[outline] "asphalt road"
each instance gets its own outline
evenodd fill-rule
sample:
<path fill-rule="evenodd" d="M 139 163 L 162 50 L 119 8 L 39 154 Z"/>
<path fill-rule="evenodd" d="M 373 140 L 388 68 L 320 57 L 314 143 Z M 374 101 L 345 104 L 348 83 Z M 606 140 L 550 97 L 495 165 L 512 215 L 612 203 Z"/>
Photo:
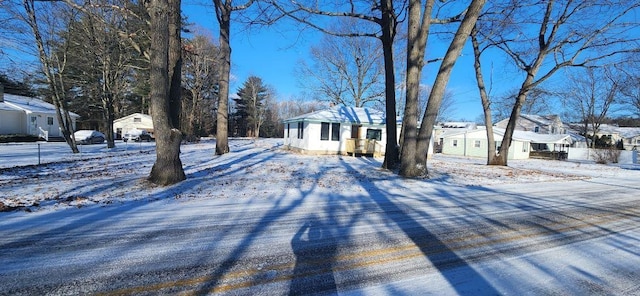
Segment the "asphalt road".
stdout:
<path fill-rule="evenodd" d="M 181 203 L 145 202 L 25 215 L 4 213 L 0 222 L 0 295 L 100 295 L 215 294 L 248 295 L 348 294 L 394 295 L 423 293 L 482 295 L 507 294 L 640 294 L 639 240 L 640 234 L 640 183 L 613 179 L 589 179 L 541 184 L 534 191 L 516 186 L 425 188 L 386 188 L 382 185 L 366 188 L 369 196 L 345 198 L 334 192 L 304 196 L 283 195 L 280 199 L 248 203 L 244 200 L 198 200 Z M 606 255 L 590 256 L 589 250 L 621 251 L 628 262 L 610 263 Z M 563 260 L 582 251 L 572 271 Z M 544 281 L 542 273 L 563 279 Z M 594 264 L 594 269 L 582 268 Z"/>

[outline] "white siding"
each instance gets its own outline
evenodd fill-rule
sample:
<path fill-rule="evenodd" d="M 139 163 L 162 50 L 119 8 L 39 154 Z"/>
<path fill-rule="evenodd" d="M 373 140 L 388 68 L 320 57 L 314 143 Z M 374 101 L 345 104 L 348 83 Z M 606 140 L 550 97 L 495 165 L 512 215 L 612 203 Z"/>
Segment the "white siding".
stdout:
<path fill-rule="evenodd" d="M 9 110 L 0 110 L 0 134 L 26 134 L 27 132 L 24 122 L 26 122 L 25 113 L 17 111 Z"/>

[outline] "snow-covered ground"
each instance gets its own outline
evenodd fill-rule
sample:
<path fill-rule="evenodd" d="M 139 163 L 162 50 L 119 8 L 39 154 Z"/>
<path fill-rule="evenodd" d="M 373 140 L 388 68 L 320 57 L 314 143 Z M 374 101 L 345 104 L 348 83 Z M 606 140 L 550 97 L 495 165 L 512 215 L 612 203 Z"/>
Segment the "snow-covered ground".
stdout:
<path fill-rule="evenodd" d="M 154 143 L 120 143 L 111 151 L 103 145 L 81 146 L 82 154 L 72 155 L 64 143 L 40 143 L 40 165 L 38 165 L 38 144 L 0 144 L 0 248 L 0 256 L 0 294 L 174 294 L 185 291 L 194 294 L 275 295 L 321 291 L 330 294 L 359 295 L 553 295 L 640 295 L 640 169 L 639 165 L 616 166 L 581 162 L 534 160 L 509 161 L 509 167 L 486 166 L 483 159 L 435 155 L 429 162 L 430 179 L 406 179 L 380 168 L 382 159 L 341 156 L 313 156 L 297 154 L 284 150 L 280 139 L 231 139 L 231 153 L 216 157 L 214 139 L 181 146 L 181 157 L 188 180 L 162 188 L 145 181 L 155 160 Z M 314 242 L 314 231 L 321 239 Z"/>
<path fill-rule="evenodd" d="M 405 181 L 394 174 L 380 169 L 382 159 L 358 158 L 343 156 L 313 156 L 299 155 L 282 150 L 281 139 L 237 139 L 231 141 L 231 153 L 221 156 L 214 155 L 215 141 L 207 140 L 182 146 L 181 157 L 188 181 L 166 188 L 157 187 L 145 181 L 155 160 L 154 143 L 118 143 L 115 149 L 107 149 L 105 145 L 80 145 L 81 154 L 73 154 L 65 143 L 46 143 L 0 144 L 0 182 L 2 195 L 0 201 L 6 208 L 22 207 L 26 210 L 35 211 L 126 202 L 130 200 L 137 200 L 221 198 L 267 195 L 270 191 L 278 191 L 291 185 L 293 181 L 301 181 L 296 185 L 326 187 L 337 192 L 350 192 L 352 184 L 344 180 L 349 171 L 345 170 L 344 163 L 373 179 L 390 179 L 401 183 Z M 615 166 L 583 162 L 554 161 L 533 159 L 525 160 L 511 160 L 508 167 L 487 166 L 484 159 L 459 157 L 437 154 L 429 160 L 430 183 L 482 186 L 498 184 L 516 184 L 535 187 L 541 183 L 603 177 L 639 178 L 640 174 L 640 165 Z"/>

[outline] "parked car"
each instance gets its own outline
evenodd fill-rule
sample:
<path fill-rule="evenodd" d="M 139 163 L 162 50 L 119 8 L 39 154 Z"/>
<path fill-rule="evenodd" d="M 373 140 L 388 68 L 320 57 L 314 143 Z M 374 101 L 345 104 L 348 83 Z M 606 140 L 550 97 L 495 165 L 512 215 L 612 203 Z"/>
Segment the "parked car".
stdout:
<path fill-rule="evenodd" d="M 153 140 L 151 134 L 146 131 L 142 130 L 131 130 L 126 133 L 125 133 L 123 137 L 123 141 L 126 142 L 130 140 L 136 142 L 145 141 L 149 142 Z"/>
<path fill-rule="evenodd" d="M 76 143 L 83 144 L 100 144 L 104 142 L 105 140 L 105 135 L 102 133 L 98 131 L 92 130 L 79 130 L 74 133 L 74 138 L 75 136 Z"/>

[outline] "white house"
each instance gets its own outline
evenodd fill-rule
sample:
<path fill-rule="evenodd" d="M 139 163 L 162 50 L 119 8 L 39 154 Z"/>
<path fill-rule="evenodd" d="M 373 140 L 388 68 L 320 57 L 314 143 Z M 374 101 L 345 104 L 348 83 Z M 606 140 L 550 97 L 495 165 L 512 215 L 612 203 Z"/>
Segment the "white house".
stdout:
<path fill-rule="evenodd" d="M 548 115 L 544 116 L 527 114 L 521 114 L 519 118 L 516 121 L 516 125 L 515 130 L 525 131 L 529 131 L 537 133 L 546 134 L 566 134 L 563 123 L 558 115 Z M 507 125 L 509 121 L 509 117 L 494 124 L 494 126 L 499 128 L 506 129 Z"/>
<path fill-rule="evenodd" d="M 638 150 L 640 147 L 640 127 L 621 127 L 613 125 L 605 124 L 600 125 L 597 133 L 595 134 L 600 137 L 605 136 L 610 137 L 613 145 L 619 142 L 622 142 L 623 148 L 626 150 Z M 593 134 L 593 132 L 590 128 L 589 133 Z"/>
<path fill-rule="evenodd" d="M 336 106 L 326 110 L 318 111 L 298 116 L 284 120 L 284 145 L 289 149 L 308 154 L 327 154 L 370 153 L 383 156 L 386 143 L 386 118 L 383 112 L 371 109 L 340 106 Z M 358 148 L 358 143 L 370 146 Z M 365 149 L 359 152 L 352 149 Z"/>
<path fill-rule="evenodd" d="M 143 130 L 153 134 L 154 129 L 152 119 L 150 115 L 139 113 L 135 113 L 130 115 L 114 120 L 113 127 L 116 134 L 116 138 L 120 138 L 126 133 L 132 130 Z"/>
<path fill-rule="evenodd" d="M 40 136 L 46 139 L 49 137 L 62 137 L 62 133 L 57 118 L 55 106 L 39 99 L 30 97 L 7 94 L 0 91 L 0 134 L 20 134 Z M 71 111 L 72 126 L 75 130 L 76 121 L 80 116 Z"/>
<path fill-rule="evenodd" d="M 451 130 L 445 131 L 441 136 L 442 150 L 442 154 L 475 157 L 487 157 L 488 149 L 488 141 L 486 133 L 486 128 L 482 127 L 477 129 L 469 130 L 470 129 Z M 529 158 L 531 141 L 520 134 L 520 131 L 516 131 L 513 136 L 511 145 L 509 151 L 508 159 L 525 159 Z M 494 128 L 494 139 L 496 142 L 496 150 L 498 150 L 502 141 L 504 134 L 504 130 L 499 128 Z"/>

